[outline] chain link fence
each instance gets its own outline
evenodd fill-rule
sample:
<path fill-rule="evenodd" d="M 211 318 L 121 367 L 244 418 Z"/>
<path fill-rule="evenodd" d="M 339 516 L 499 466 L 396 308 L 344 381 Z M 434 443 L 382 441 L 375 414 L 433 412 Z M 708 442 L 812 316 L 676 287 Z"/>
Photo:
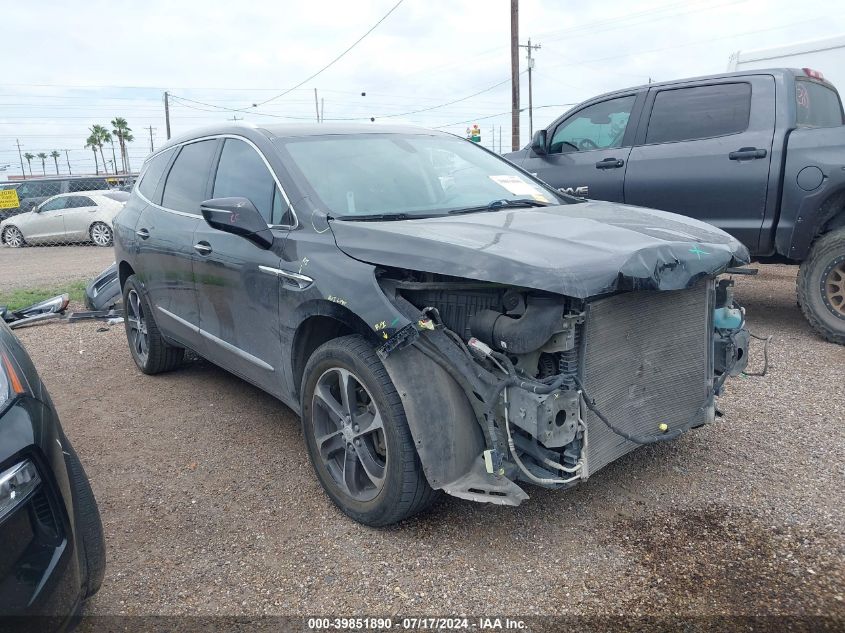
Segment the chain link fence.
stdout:
<path fill-rule="evenodd" d="M 16 249 L 63 245 L 91 245 L 109 248 L 112 244 L 112 221 L 127 200 L 136 176 L 132 173 L 102 176 L 72 176 L 24 179 L 0 184 L 0 248 Z"/>

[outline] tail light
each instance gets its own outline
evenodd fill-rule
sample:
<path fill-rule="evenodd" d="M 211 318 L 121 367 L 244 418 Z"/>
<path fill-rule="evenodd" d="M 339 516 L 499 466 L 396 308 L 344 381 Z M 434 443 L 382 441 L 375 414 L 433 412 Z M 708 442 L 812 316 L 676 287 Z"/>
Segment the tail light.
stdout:
<path fill-rule="evenodd" d="M 808 68 L 803 68 L 805 75 L 812 78 L 824 81 L 825 79 L 823 73 L 817 70 L 812 69 Z"/>

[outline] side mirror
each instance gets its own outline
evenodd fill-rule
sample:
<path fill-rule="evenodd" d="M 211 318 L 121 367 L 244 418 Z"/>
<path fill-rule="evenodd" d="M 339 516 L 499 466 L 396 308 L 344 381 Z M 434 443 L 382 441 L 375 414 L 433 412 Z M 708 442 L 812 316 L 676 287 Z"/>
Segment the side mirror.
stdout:
<path fill-rule="evenodd" d="M 264 249 L 269 249 L 273 243 L 273 235 L 265 220 L 249 199 L 241 197 L 230 197 L 228 198 L 218 198 L 207 200 L 201 203 L 201 212 L 207 224 L 215 229 L 243 237 Z"/>
<path fill-rule="evenodd" d="M 546 155 L 547 153 L 546 145 L 547 141 L 547 135 L 546 130 L 538 130 L 533 135 L 530 147 L 533 152 L 537 155 Z"/>

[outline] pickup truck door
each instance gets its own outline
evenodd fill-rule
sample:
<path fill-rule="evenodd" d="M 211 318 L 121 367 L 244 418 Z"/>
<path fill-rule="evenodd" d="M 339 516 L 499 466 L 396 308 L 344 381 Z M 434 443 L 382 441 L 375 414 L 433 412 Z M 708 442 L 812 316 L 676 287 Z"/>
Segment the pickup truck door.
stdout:
<path fill-rule="evenodd" d="M 625 168 L 634 135 L 633 125 L 629 125 L 637 100 L 637 93 L 634 92 L 587 104 L 549 127 L 547 132 L 548 146 L 546 155 L 537 155 L 531 150 L 521 166 L 554 187 L 577 196 L 622 202 Z M 644 91 L 641 95 L 643 101 L 645 96 Z"/>
<path fill-rule="evenodd" d="M 629 157 L 625 180 L 625 202 L 675 212 L 713 224 L 733 235 L 755 252 L 764 218 L 775 121 L 775 86 L 773 76 L 756 75 L 653 88 L 649 91 L 634 147 Z"/>

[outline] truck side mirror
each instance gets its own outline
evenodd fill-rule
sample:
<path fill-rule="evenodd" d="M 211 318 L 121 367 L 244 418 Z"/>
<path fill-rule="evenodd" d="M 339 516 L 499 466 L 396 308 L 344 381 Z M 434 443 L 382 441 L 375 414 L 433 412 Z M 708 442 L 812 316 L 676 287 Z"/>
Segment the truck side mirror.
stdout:
<path fill-rule="evenodd" d="M 264 249 L 269 249 L 273 243 L 273 235 L 265 220 L 249 199 L 241 197 L 227 197 L 207 200 L 201 203 L 201 212 L 207 224 L 213 228 L 221 231 L 241 236 Z"/>
<path fill-rule="evenodd" d="M 538 130 L 533 135 L 530 147 L 533 152 L 537 155 L 546 155 L 547 153 L 546 145 L 547 141 L 547 135 L 546 130 Z"/>

